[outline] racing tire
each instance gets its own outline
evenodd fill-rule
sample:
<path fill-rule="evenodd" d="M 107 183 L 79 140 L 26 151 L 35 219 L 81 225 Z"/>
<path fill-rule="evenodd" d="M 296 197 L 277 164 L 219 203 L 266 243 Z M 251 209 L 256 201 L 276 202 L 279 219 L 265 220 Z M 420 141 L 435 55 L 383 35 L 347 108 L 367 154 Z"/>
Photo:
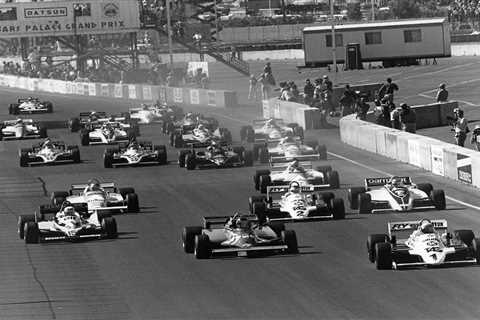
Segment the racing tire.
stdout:
<path fill-rule="evenodd" d="M 318 199 L 324 200 L 323 201 L 327 204 L 331 202 L 335 197 L 334 193 L 330 192 L 322 192 L 318 194 Z"/>
<path fill-rule="evenodd" d="M 31 215 L 21 215 L 18 217 L 18 221 L 17 228 L 18 234 L 20 239 L 24 239 L 25 224 L 29 222 L 35 222 L 35 215 L 29 214 Z"/>
<path fill-rule="evenodd" d="M 183 248 L 185 253 L 194 253 L 195 247 L 195 238 L 197 235 L 201 235 L 202 233 L 203 228 L 199 226 L 188 226 L 183 228 L 182 237 L 182 242 Z"/>
<path fill-rule="evenodd" d="M 371 263 L 374 263 L 375 261 L 376 254 L 375 247 L 377 243 L 382 243 L 386 242 L 387 238 L 387 234 L 372 234 L 368 236 L 366 245 L 367 247 L 368 258 Z"/>
<path fill-rule="evenodd" d="M 180 148 L 184 147 L 184 142 L 181 134 L 175 134 L 173 138 L 173 146 L 176 148 Z"/>
<path fill-rule="evenodd" d="M 329 171 L 331 172 L 327 172 L 327 181 L 330 185 L 330 187 L 334 189 L 338 189 L 340 186 L 339 175 L 337 171 Z"/>
<path fill-rule="evenodd" d="M 418 189 L 424 192 L 428 195 L 430 195 L 433 189 L 433 186 L 429 183 L 421 183 L 417 184 L 417 189 Z"/>
<path fill-rule="evenodd" d="M 281 232 L 281 237 L 283 242 L 287 247 L 288 248 L 284 251 L 288 254 L 299 254 L 298 245 L 296 234 L 294 230 L 285 230 Z"/>
<path fill-rule="evenodd" d="M 257 202 L 264 203 L 268 202 L 266 196 L 262 195 L 259 196 L 255 195 L 249 197 L 249 209 L 250 213 L 253 213 L 253 204 Z"/>
<path fill-rule="evenodd" d="M 372 209 L 371 195 L 367 193 L 361 193 L 359 194 L 358 195 L 358 209 L 360 214 L 368 214 L 372 213 Z"/>
<path fill-rule="evenodd" d="M 260 176 L 265 175 L 270 175 L 270 170 L 257 170 L 253 178 L 254 180 L 254 182 L 255 190 L 259 190 L 259 180 Z"/>
<path fill-rule="evenodd" d="M 196 158 L 194 154 L 190 153 L 191 154 L 187 154 L 185 160 L 185 165 L 188 171 L 189 170 L 195 170 L 196 166 Z"/>
<path fill-rule="evenodd" d="M 264 194 L 267 193 L 267 187 L 271 185 L 271 177 L 268 175 L 263 175 L 259 177 L 259 191 Z"/>
<path fill-rule="evenodd" d="M 375 260 L 376 268 L 379 270 L 391 270 L 392 268 L 392 248 L 390 243 L 384 242 L 382 243 L 377 243 L 375 246 Z"/>
<path fill-rule="evenodd" d="M 475 238 L 472 242 L 472 246 L 473 254 L 477 264 L 480 264 L 480 239 Z"/>
<path fill-rule="evenodd" d="M 263 147 L 259 149 L 259 159 L 260 163 L 264 164 L 269 162 L 269 153 L 267 148 L 265 147 Z"/>
<path fill-rule="evenodd" d="M 197 259 L 206 259 L 210 258 L 212 251 L 210 241 L 208 236 L 203 234 L 195 235 L 194 254 Z"/>
<path fill-rule="evenodd" d="M 333 218 L 334 220 L 338 220 L 345 219 L 345 207 L 344 202 L 342 198 L 336 198 L 332 199 L 332 206 Z"/>
<path fill-rule="evenodd" d="M 266 210 L 267 210 L 265 202 L 253 202 L 252 205 L 252 211 L 251 213 L 257 217 L 259 224 L 263 224 L 265 223 L 267 219 Z"/>
<path fill-rule="evenodd" d="M 353 187 L 349 189 L 348 190 L 347 195 L 350 205 L 350 209 L 354 210 L 358 209 L 358 195 L 362 193 L 365 193 L 366 191 L 365 187 Z"/>
<path fill-rule="evenodd" d="M 46 104 L 47 109 L 47 113 L 53 113 L 53 104 L 50 102 L 44 102 L 45 106 Z"/>
<path fill-rule="evenodd" d="M 113 155 L 112 153 L 107 151 L 107 152 L 104 153 L 104 167 L 107 168 L 112 168 L 113 166 Z"/>
<path fill-rule="evenodd" d="M 131 187 L 123 187 L 118 189 L 118 193 L 120 193 L 123 198 L 126 198 L 127 194 L 135 193 L 135 189 Z"/>
<path fill-rule="evenodd" d="M 135 141 L 136 139 L 137 134 L 136 133 L 134 129 L 133 128 L 129 128 L 131 129 L 127 130 L 127 137 L 128 141 Z"/>
<path fill-rule="evenodd" d="M 253 155 L 255 160 L 259 160 L 259 150 L 262 148 L 266 147 L 266 144 L 254 144 L 253 147 Z"/>
<path fill-rule="evenodd" d="M 51 193 L 51 203 L 52 205 L 61 206 L 65 200 L 70 194 L 68 192 L 64 191 L 55 191 Z"/>
<path fill-rule="evenodd" d="M 244 166 L 249 167 L 253 166 L 254 162 L 253 151 L 249 150 L 245 150 L 243 153 L 242 158 L 243 158 Z"/>
<path fill-rule="evenodd" d="M 24 226 L 24 239 L 27 244 L 39 243 L 40 237 L 40 232 L 38 226 L 39 225 L 35 222 L 29 221 L 31 222 L 26 222 Z"/>
<path fill-rule="evenodd" d="M 39 128 L 39 134 L 40 138 L 47 138 L 48 134 L 47 133 L 47 128 L 42 126 L 42 127 Z"/>
<path fill-rule="evenodd" d="M 322 160 L 327 160 L 327 149 L 325 145 L 318 145 L 315 149 L 319 156 L 319 159 Z"/>
<path fill-rule="evenodd" d="M 69 146 L 68 149 L 72 151 L 72 159 L 74 163 L 79 163 L 81 162 L 80 151 L 78 147 L 79 146 Z"/>
<path fill-rule="evenodd" d="M 154 150 L 159 152 L 158 153 L 157 160 L 160 165 L 164 165 L 168 163 L 167 158 L 167 150 L 165 145 L 159 145 L 154 147 Z"/>
<path fill-rule="evenodd" d="M 333 171 L 332 167 L 329 165 L 325 165 L 327 166 L 318 166 L 316 167 L 316 171 L 322 172 L 325 175 L 327 175 L 327 173 Z"/>
<path fill-rule="evenodd" d="M 13 115 L 18 115 L 19 113 L 19 108 L 18 104 L 11 104 L 9 109 L 9 113 Z"/>
<path fill-rule="evenodd" d="M 101 226 L 102 230 L 105 234 L 108 239 L 113 239 L 118 237 L 117 224 L 115 218 L 111 217 L 103 217 L 101 221 Z"/>
<path fill-rule="evenodd" d="M 76 132 L 80 130 L 81 126 L 80 119 L 78 118 L 71 118 L 68 122 L 68 128 L 69 128 L 71 132 Z"/>
<path fill-rule="evenodd" d="M 83 130 L 80 134 L 81 145 L 84 146 L 88 146 L 90 143 L 89 132 L 87 130 Z"/>
<path fill-rule="evenodd" d="M 185 164 L 186 156 L 191 153 L 191 150 L 181 150 L 180 152 L 179 150 L 178 161 L 179 167 L 185 167 Z"/>
<path fill-rule="evenodd" d="M 21 150 L 20 157 L 19 161 L 20 167 L 27 167 L 28 165 L 28 159 L 29 161 L 28 153 L 26 153 L 22 151 Z"/>
<path fill-rule="evenodd" d="M 472 246 L 472 242 L 475 238 L 475 236 L 472 230 L 468 230 L 463 229 L 459 230 L 454 230 L 453 234 L 454 234 L 456 238 L 460 240 L 468 246 L 470 247 Z"/>
<path fill-rule="evenodd" d="M 138 195 L 135 193 L 129 193 L 126 195 L 126 199 L 127 211 L 130 213 L 137 213 L 140 211 L 139 204 Z"/>
<path fill-rule="evenodd" d="M 242 161 L 244 160 L 243 156 L 245 149 L 243 146 L 237 146 L 232 148 L 233 153 L 237 154 L 239 157 L 241 162 Z"/>
<path fill-rule="evenodd" d="M 445 210 L 446 208 L 446 203 L 445 194 L 443 190 L 438 189 L 436 190 L 432 190 L 430 193 L 430 197 L 435 207 L 435 209 L 440 210 Z"/>

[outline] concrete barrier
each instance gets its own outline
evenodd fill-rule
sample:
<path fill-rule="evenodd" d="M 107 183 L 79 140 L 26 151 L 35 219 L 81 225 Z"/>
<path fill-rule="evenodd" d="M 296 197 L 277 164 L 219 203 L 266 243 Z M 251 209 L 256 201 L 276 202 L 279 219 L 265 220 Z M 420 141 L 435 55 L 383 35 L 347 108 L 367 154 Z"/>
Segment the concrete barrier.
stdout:
<path fill-rule="evenodd" d="M 236 92 L 231 91 L 194 88 L 155 86 L 139 84 L 124 84 L 102 83 L 80 82 L 73 82 L 50 79 L 39 79 L 0 74 L 0 86 L 23 89 L 26 89 L 33 92 L 44 92 L 74 95 L 101 97 L 139 101 L 151 102 L 159 100 L 165 103 L 172 104 L 177 104 L 190 107 L 199 106 L 206 106 L 222 108 L 238 108 L 238 104 Z"/>
<path fill-rule="evenodd" d="M 306 130 L 319 128 L 320 121 L 320 111 L 316 108 L 312 108 L 307 105 L 299 103 L 281 100 L 277 98 L 272 98 L 267 100 L 262 100 L 262 114 L 264 118 L 271 118 L 271 117 L 283 119 L 286 123 L 297 123 Z"/>

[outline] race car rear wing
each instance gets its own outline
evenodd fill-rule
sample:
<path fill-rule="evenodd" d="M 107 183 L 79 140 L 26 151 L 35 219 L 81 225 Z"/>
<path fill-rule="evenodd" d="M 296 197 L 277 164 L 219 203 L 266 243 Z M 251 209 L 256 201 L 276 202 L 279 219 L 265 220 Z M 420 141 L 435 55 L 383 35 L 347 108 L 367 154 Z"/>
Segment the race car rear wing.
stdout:
<path fill-rule="evenodd" d="M 203 217 L 204 228 L 205 227 L 217 225 L 225 225 L 232 216 L 210 216 L 206 217 Z M 258 221 L 258 218 L 254 215 L 242 215 L 244 214 L 240 215 L 243 217 L 247 217 L 248 220 L 254 222 Z"/>
<path fill-rule="evenodd" d="M 417 229 L 418 229 L 419 225 L 422 220 L 417 220 L 419 221 L 408 221 L 392 222 L 388 222 L 387 227 L 388 225 L 388 231 L 390 236 L 397 233 L 404 232 L 406 231 L 411 232 Z M 434 220 L 430 220 L 432 223 L 435 229 L 441 231 L 446 231 L 448 227 L 446 219 L 438 219 Z"/>
<path fill-rule="evenodd" d="M 283 194 L 288 192 L 290 187 L 289 185 L 279 185 L 275 186 L 267 186 L 267 198 L 272 194 Z M 325 184 L 321 185 L 305 185 L 300 187 L 302 192 L 306 193 L 318 191 L 327 188 L 331 187 L 330 186 L 329 184 Z"/>
<path fill-rule="evenodd" d="M 272 120 L 278 124 L 283 124 L 284 122 L 284 120 L 280 118 L 271 118 L 267 119 L 259 119 L 253 120 L 253 126 L 263 126 L 267 121 Z"/>
<path fill-rule="evenodd" d="M 9 125 L 15 125 L 17 123 L 17 119 L 15 120 L 7 120 L 3 122 L 3 124 L 8 126 Z M 34 124 L 34 123 L 33 119 L 22 119 L 22 122 L 25 124 Z"/>
<path fill-rule="evenodd" d="M 310 154 L 308 155 L 299 155 L 286 157 L 284 156 L 274 156 L 270 157 L 270 163 L 272 167 L 273 167 L 275 163 L 287 163 L 285 166 L 288 166 L 288 161 L 289 162 L 293 161 L 295 159 L 301 161 L 309 161 L 305 163 L 310 163 L 310 161 L 320 160 L 320 155 L 318 154 Z"/>
<path fill-rule="evenodd" d="M 272 156 L 270 163 L 271 168 L 273 169 L 277 169 L 282 170 L 286 169 L 291 161 L 284 161 L 282 162 L 272 161 Z M 313 167 L 313 163 L 312 165 L 311 161 L 299 161 L 299 165 L 304 168 L 307 169 L 312 169 Z"/>
<path fill-rule="evenodd" d="M 370 187 L 374 187 L 383 186 L 390 182 L 391 177 L 377 177 L 375 178 L 366 178 L 365 181 L 365 185 L 367 189 Z M 412 183 L 410 177 L 406 176 L 400 176 L 396 178 L 400 178 L 404 185 L 411 185 Z"/>
<path fill-rule="evenodd" d="M 104 118 L 108 116 L 107 115 L 106 112 L 100 111 L 96 111 L 94 115 L 100 118 Z M 92 112 L 80 112 L 79 115 L 80 118 L 89 118 L 92 114 L 93 110 Z"/>
<path fill-rule="evenodd" d="M 29 98 L 21 98 L 17 99 L 18 103 L 21 103 L 29 101 Z M 31 101 L 38 102 L 39 102 L 39 99 L 37 98 L 33 98 L 33 100 Z"/>
<path fill-rule="evenodd" d="M 88 188 L 88 184 L 72 184 L 71 186 L 71 190 L 84 190 L 87 186 Z M 100 187 L 105 189 L 106 188 L 115 188 L 115 183 L 111 182 L 107 182 L 109 183 L 100 183 Z"/>

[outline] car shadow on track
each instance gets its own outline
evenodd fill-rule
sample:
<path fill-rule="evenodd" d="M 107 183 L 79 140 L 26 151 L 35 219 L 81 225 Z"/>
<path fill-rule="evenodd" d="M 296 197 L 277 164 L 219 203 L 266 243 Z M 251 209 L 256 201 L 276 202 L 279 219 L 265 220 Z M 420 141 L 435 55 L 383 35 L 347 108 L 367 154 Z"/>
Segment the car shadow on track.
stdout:
<path fill-rule="evenodd" d="M 138 239 L 138 232 L 118 232 L 118 237 L 115 239 L 111 239 L 114 240 L 127 240 Z"/>

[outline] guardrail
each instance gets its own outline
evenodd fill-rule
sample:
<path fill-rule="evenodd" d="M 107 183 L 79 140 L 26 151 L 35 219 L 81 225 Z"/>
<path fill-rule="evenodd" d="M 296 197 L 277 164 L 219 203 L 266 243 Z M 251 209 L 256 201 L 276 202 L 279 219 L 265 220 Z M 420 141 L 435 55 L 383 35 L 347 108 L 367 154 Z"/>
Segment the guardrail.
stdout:
<path fill-rule="evenodd" d="M 55 93 L 67 95 L 75 95 L 99 97 L 130 100 L 142 102 L 147 102 L 160 101 L 169 104 L 174 104 L 191 107 L 200 106 L 206 106 L 224 108 L 237 108 L 238 104 L 236 92 L 231 91 L 200 89 L 194 88 L 158 86 L 139 84 L 121 84 L 105 83 L 73 82 L 50 79 L 40 79 L 0 74 L 0 86 L 24 89 L 34 92 L 42 92 Z"/>
<path fill-rule="evenodd" d="M 435 174 L 478 187 L 480 187 L 480 153 L 476 151 L 461 147 L 435 139 L 390 128 L 374 124 L 369 122 L 356 119 L 354 114 L 343 117 L 340 121 L 340 130 L 341 140 L 345 143 L 361 149 L 422 168 Z"/>

